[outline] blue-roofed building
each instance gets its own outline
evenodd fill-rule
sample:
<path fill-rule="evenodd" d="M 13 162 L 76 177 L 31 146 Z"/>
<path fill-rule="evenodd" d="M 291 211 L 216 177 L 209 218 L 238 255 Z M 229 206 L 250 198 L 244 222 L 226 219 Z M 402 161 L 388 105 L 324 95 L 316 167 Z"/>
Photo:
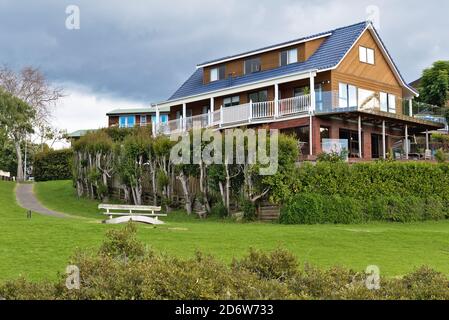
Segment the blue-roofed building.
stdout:
<path fill-rule="evenodd" d="M 189 78 L 165 101 L 155 104 L 155 110 L 168 110 L 169 122 L 156 124 L 155 131 L 168 133 L 190 129 L 194 127 L 211 127 L 222 129 L 243 126 L 257 127 L 265 126 L 295 135 L 304 158 L 313 159 L 322 152 L 329 152 L 336 148 L 346 148 L 353 159 L 373 159 L 385 157 L 392 147 L 400 144 L 404 147 L 394 153 L 407 159 L 413 154 L 409 137 L 439 128 L 441 124 L 417 117 L 413 114 L 412 99 L 419 94 L 405 81 L 372 23 L 362 22 L 356 24 L 229 56 L 200 63 Z"/>

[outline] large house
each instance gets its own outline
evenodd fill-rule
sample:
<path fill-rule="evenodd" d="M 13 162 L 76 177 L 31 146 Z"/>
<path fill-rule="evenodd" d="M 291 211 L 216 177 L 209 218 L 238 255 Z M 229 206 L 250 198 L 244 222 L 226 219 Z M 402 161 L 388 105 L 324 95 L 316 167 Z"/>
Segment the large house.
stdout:
<path fill-rule="evenodd" d="M 339 143 L 349 151 L 350 157 L 368 160 L 386 157 L 388 151 L 395 146 L 403 146 L 403 157 L 408 159 L 410 151 L 409 137 L 443 127 L 441 123 L 426 120 L 413 114 L 412 99 L 418 95 L 417 91 L 406 83 L 372 23 L 364 22 L 254 50 L 201 63 L 187 80 L 169 99 L 153 106 L 155 114 L 154 134 L 178 132 L 196 127 L 208 127 L 223 129 L 242 126 L 275 128 L 297 137 L 303 158 L 312 160 L 323 151 L 329 151 L 329 144 Z M 161 122 L 162 113 L 169 115 Z"/>

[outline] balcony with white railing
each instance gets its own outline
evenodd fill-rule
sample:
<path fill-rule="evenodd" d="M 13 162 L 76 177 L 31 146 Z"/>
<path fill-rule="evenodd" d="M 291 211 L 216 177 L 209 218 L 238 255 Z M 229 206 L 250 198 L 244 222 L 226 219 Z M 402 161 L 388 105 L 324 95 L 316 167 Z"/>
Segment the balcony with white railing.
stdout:
<path fill-rule="evenodd" d="M 338 91 L 321 91 L 315 93 L 315 107 L 312 107 L 312 100 L 310 94 L 280 100 L 252 103 L 254 102 L 228 107 L 222 107 L 218 110 L 195 116 L 173 120 L 158 124 L 156 129 L 158 133 L 168 134 L 204 128 L 223 128 L 253 124 L 261 124 L 314 115 L 324 115 L 342 113 L 360 112 L 371 113 L 381 116 L 387 116 L 409 121 L 411 116 L 418 120 L 424 120 L 436 123 L 447 123 L 442 114 L 438 114 L 434 106 L 413 103 L 413 112 L 406 111 L 406 107 L 409 102 L 399 97 L 389 98 L 388 106 L 381 102 L 380 94 L 367 91 L 361 91 L 354 97 L 341 97 Z"/>
<path fill-rule="evenodd" d="M 225 128 L 233 126 L 244 125 L 255 123 L 266 123 L 283 119 L 298 117 L 308 115 L 311 110 L 311 102 L 310 95 L 304 95 L 291 98 L 274 101 L 270 101 L 254 103 L 253 102 L 229 107 L 222 107 L 218 110 L 195 116 L 173 120 L 163 123 L 159 123 L 155 128 L 157 133 L 164 134 L 178 133 L 184 131 L 188 131 L 192 129 L 197 129 L 213 127 Z"/>

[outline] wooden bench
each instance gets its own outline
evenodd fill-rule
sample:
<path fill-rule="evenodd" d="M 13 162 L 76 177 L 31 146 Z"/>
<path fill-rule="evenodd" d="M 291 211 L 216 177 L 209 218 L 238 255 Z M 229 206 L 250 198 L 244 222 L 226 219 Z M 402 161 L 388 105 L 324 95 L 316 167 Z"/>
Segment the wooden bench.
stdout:
<path fill-rule="evenodd" d="M 148 224 L 159 225 L 165 223 L 158 218 L 166 216 L 168 215 L 160 213 L 161 207 L 152 206 L 132 205 L 101 204 L 98 207 L 98 209 L 103 210 L 102 214 L 109 216 L 109 220 L 102 221 L 103 223 L 112 224 L 127 223 L 125 222 L 132 221 L 139 222 Z"/>

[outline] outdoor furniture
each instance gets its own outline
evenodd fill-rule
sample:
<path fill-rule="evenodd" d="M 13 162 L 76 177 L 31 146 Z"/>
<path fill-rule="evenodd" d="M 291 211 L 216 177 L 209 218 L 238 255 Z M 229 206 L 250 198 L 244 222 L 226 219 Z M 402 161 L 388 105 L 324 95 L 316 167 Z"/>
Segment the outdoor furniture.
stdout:
<path fill-rule="evenodd" d="M 102 212 L 105 215 L 109 216 L 109 220 L 104 220 L 103 223 L 110 224 L 115 224 L 124 223 L 132 221 L 155 225 L 160 225 L 165 223 L 158 218 L 160 217 L 168 215 L 160 213 L 161 207 L 152 206 L 132 205 L 101 204 L 97 207 L 101 210 L 106 210 Z"/>

